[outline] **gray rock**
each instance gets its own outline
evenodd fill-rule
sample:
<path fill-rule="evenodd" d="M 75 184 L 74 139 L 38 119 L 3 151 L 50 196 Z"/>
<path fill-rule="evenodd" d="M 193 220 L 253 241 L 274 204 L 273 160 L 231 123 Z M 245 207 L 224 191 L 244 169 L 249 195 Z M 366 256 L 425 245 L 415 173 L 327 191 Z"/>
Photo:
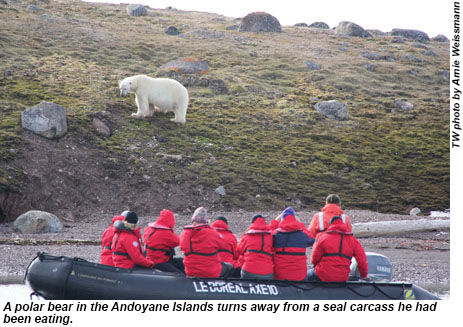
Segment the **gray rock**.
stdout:
<path fill-rule="evenodd" d="M 414 106 L 413 104 L 405 100 L 395 100 L 394 105 L 394 107 L 402 111 L 409 112 L 409 111 L 413 110 Z"/>
<path fill-rule="evenodd" d="M 438 55 L 431 50 L 423 50 L 420 52 L 424 55 L 428 56 L 432 56 L 434 57 Z"/>
<path fill-rule="evenodd" d="M 267 13 L 263 12 L 255 12 L 247 15 L 243 18 L 240 24 L 239 32 L 282 32 L 280 23 L 275 17 Z"/>
<path fill-rule="evenodd" d="M 421 210 L 418 208 L 412 208 L 409 213 L 409 215 L 414 216 L 416 216 L 421 213 Z"/>
<path fill-rule="evenodd" d="M 447 42 L 450 40 L 444 35 L 440 34 L 436 36 L 431 39 L 431 40 L 439 42 Z"/>
<path fill-rule="evenodd" d="M 67 125 L 66 108 L 57 104 L 49 102 L 40 102 L 42 103 L 24 110 L 21 114 L 21 123 L 23 128 L 49 139 L 53 139 L 63 137 L 67 132 Z"/>
<path fill-rule="evenodd" d="M 295 27 L 310 27 L 305 23 L 298 23 L 293 26 Z"/>
<path fill-rule="evenodd" d="M 210 68 L 208 62 L 199 60 L 192 58 L 185 58 L 183 59 L 179 59 L 171 61 L 165 64 L 160 67 L 161 70 L 165 70 L 174 71 L 180 74 L 190 74 L 199 73 L 204 74 L 209 72 Z"/>
<path fill-rule="evenodd" d="M 315 22 L 311 24 L 307 27 L 312 28 L 329 29 L 329 25 L 323 22 Z"/>
<path fill-rule="evenodd" d="M 450 74 L 448 70 L 444 69 L 441 71 L 441 75 L 444 80 L 448 81 L 450 78 Z"/>
<path fill-rule="evenodd" d="M 306 60 L 308 61 L 304 61 L 303 64 L 310 70 L 317 70 L 321 69 L 321 65 L 318 63 L 311 60 Z"/>
<path fill-rule="evenodd" d="M 215 189 L 215 193 L 216 193 L 221 196 L 225 196 L 226 193 L 225 190 L 224 186 L 220 186 Z"/>
<path fill-rule="evenodd" d="M 112 134 L 112 130 L 111 125 L 107 122 L 103 120 L 98 117 L 94 117 L 92 121 L 93 125 L 98 132 L 103 135 L 107 137 L 110 137 Z"/>
<path fill-rule="evenodd" d="M 233 25 L 228 26 L 227 25 L 226 30 L 237 30 L 239 27 L 240 26 L 235 24 Z"/>
<path fill-rule="evenodd" d="M 174 26 L 170 26 L 164 30 L 165 33 L 169 35 L 179 35 L 180 33 L 178 29 Z"/>
<path fill-rule="evenodd" d="M 342 121 L 347 120 L 348 120 L 348 110 L 346 105 L 341 102 L 337 100 L 328 100 L 330 101 L 325 101 L 319 102 L 315 105 L 315 109 L 321 114 L 328 118 Z"/>
<path fill-rule="evenodd" d="M 24 234 L 35 233 L 52 233 L 61 232 L 63 228 L 61 221 L 54 215 L 50 213 L 42 211 L 35 210 L 31 210 L 23 214 L 16 218 L 14 222 L 14 228 Z"/>
<path fill-rule="evenodd" d="M 375 66 L 373 64 L 369 63 L 366 63 L 363 65 L 368 71 L 373 72 L 374 72 Z"/>
<path fill-rule="evenodd" d="M 359 37 L 371 37 L 372 35 L 360 26 L 352 22 L 343 21 L 338 24 L 335 31 L 335 34 L 341 35 L 345 35 Z"/>
<path fill-rule="evenodd" d="M 35 5 L 28 5 L 26 8 L 27 11 L 30 11 L 36 13 L 41 12 L 42 10 L 41 8 Z"/>
<path fill-rule="evenodd" d="M 396 60 L 392 57 L 392 56 L 384 54 L 374 53 L 365 51 L 361 51 L 362 56 L 367 59 L 372 60 L 383 60 L 392 62 Z"/>
<path fill-rule="evenodd" d="M 382 30 L 374 29 L 368 29 L 367 31 L 371 34 L 377 36 L 383 36 L 387 35 L 387 33 L 380 31 Z"/>
<path fill-rule="evenodd" d="M 401 36 L 395 36 L 391 39 L 391 43 L 396 43 L 400 44 L 405 43 L 405 38 Z"/>
<path fill-rule="evenodd" d="M 408 53 L 404 55 L 403 58 L 413 62 L 420 63 L 424 61 L 420 59 L 413 55 L 409 53 Z"/>
<path fill-rule="evenodd" d="M 143 16 L 147 14 L 147 9 L 141 4 L 131 4 L 126 7 L 126 11 L 129 16 L 140 17 L 138 16 Z"/>
<path fill-rule="evenodd" d="M 428 35 L 424 32 L 418 30 L 408 29 L 394 29 L 390 32 L 392 36 L 401 36 L 410 39 L 416 40 L 420 42 L 427 42 L 430 40 Z"/>

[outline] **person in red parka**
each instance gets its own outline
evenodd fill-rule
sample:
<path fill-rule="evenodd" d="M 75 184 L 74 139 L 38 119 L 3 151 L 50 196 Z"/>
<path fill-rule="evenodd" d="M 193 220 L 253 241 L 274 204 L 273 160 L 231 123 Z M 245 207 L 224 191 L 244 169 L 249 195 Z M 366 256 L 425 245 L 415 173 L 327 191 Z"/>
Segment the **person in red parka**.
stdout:
<path fill-rule="evenodd" d="M 149 268 L 153 268 L 155 264 L 153 261 L 148 259 L 143 256 L 143 249 L 141 241 L 140 227 L 137 226 L 138 221 L 138 217 L 136 213 L 132 211 L 126 211 L 121 215 L 125 216 L 123 221 L 116 221 L 114 224 L 115 230 L 115 234 L 112 240 L 111 247 L 114 266 L 122 268 L 130 269 L 136 266 Z"/>
<path fill-rule="evenodd" d="M 368 280 L 368 264 L 365 252 L 361 244 L 352 234 L 339 216 L 336 216 L 331 219 L 329 227 L 323 235 L 319 238 L 317 247 L 312 251 L 311 262 L 316 267 L 308 272 L 308 281 L 344 282 L 348 280 L 350 271 L 351 259 L 353 256 L 357 260 L 358 268 L 362 279 Z"/>
<path fill-rule="evenodd" d="M 346 225 L 348 232 L 352 232 L 352 227 L 350 219 L 343 211 L 340 206 L 341 206 L 341 201 L 339 196 L 335 194 L 331 194 L 327 196 L 325 206 L 321 210 L 313 216 L 308 228 L 308 231 L 318 240 L 319 238 L 329 226 L 329 223 L 332 217 L 339 216 Z M 314 250 L 317 245 L 316 242 L 313 248 Z"/>
<path fill-rule="evenodd" d="M 111 225 L 103 233 L 101 242 L 102 244 L 102 249 L 100 255 L 100 263 L 105 265 L 114 266 L 112 258 L 111 243 L 115 232 L 115 228 L 113 225 L 116 221 L 120 221 L 124 220 L 124 216 L 120 215 L 118 216 L 114 216 L 112 219 Z"/>
<path fill-rule="evenodd" d="M 237 261 L 238 257 L 237 252 L 237 240 L 235 235 L 229 230 L 228 226 L 228 222 L 226 218 L 222 216 L 215 218 L 215 221 L 211 225 L 223 238 L 227 245 L 225 248 L 221 248 L 219 251 L 220 260 L 223 262 L 227 262 L 232 264 L 236 269 L 237 265 Z"/>
<path fill-rule="evenodd" d="M 222 236 L 209 225 L 206 216 L 208 211 L 203 207 L 198 207 L 195 211 L 192 217 L 192 225 L 185 226 L 183 231 L 180 236 L 180 246 L 184 254 L 183 262 L 185 267 L 185 272 L 187 276 L 194 277 L 226 277 L 233 271 L 233 265 L 221 261 L 218 250 L 227 247 Z"/>
<path fill-rule="evenodd" d="M 307 275 L 307 263 L 306 248 L 312 245 L 315 240 L 306 229 L 304 224 L 296 219 L 295 211 L 291 207 L 287 207 L 283 212 L 276 220 L 279 221 L 278 228 L 273 231 L 273 247 L 275 252 L 274 257 L 274 277 L 278 280 L 288 280 L 301 281 L 306 279 Z"/>
<path fill-rule="evenodd" d="M 173 272 L 183 272 L 180 264 L 177 260 L 173 258 L 175 252 L 174 248 L 179 245 L 179 237 L 174 232 L 175 223 L 176 223 L 174 215 L 172 211 L 165 209 L 160 212 L 158 219 L 154 222 L 149 223 L 147 228 L 145 228 L 143 235 L 143 241 L 145 248 L 147 259 L 154 261 L 156 264 L 155 268 L 162 271 Z"/>
<path fill-rule="evenodd" d="M 269 227 L 261 215 L 255 215 L 252 220 L 252 223 L 248 230 L 241 236 L 237 251 L 238 255 L 240 256 L 238 261 L 241 263 L 241 278 L 258 279 L 262 279 L 269 280 L 273 279 L 273 238 Z"/>

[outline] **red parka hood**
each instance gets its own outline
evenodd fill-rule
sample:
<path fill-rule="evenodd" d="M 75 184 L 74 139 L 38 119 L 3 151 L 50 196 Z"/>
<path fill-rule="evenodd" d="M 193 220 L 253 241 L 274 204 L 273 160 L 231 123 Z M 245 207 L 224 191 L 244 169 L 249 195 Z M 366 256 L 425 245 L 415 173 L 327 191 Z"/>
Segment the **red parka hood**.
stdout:
<path fill-rule="evenodd" d="M 295 217 L 291 215 L 287 215 L 282 221 L 280 221 L 278 226 L 277 231 L 286 232 L 290 232 L 299 230 L 303 230 L 306 226 L 301 222 L 297 221 Z"/>
<path fill-rule="evenodd" d="M 156 228 L 167 229 L 172 229 L 173 231 L 176 221 L 173 212 L 167 209 L 165 209 L 161 211 L 159 216 L 155 223 L 149 223 L 149 225 L 148 226 Z"/>
<path fill-rule="evenodd" d="M 210 225 L 214 228 L 220 230 L 224 230 L 229 231 L 229 229 L 227 223 L 221 220 L 216 220 Z"/>
<path fill-rule="evenodd" d="M 141 227 L 138 227 L 134 230 L 127 228 L 127 227 L 122 220 L 116 220 L 113 227 L 114 227 L 116 232 L 128 232 L 128 233 L 132 232 L 138 237 L 136 238 L 141 238 Z"/>
<path fill-rule="evenodd" d="M 213 228 L 208 224 L 202 224 L 198 225 L 189 225 L 184 227 L 184 228 L 187 232 L 194 233 L 194 236 L 197 241 L 200 242 L 206 238 L 207 238 L 209 234 L 208 230 L 210 230 Z"/>
<path fill-rule="evenodd" d="M 328 203 L 330 204 L 326 204 L 321 210 L 323 213 L 330 214 L 334 216 L 340 215 L 344 214 L 343 210 L 341 209 L 339 205 L 332 203 Z"/>
<path fill-rule="evenodd" d="M 116 216 L 115 215 L 112 219 L 111 227 L 112 225 L 113 227 L 113 225 L 116 221 L 120 221 L 124 220 L 124 216 L 120 215 Z"/>
<path fill-rule="evenodd" d="M 346 224 L 342 222 L 342 220 L 337 219 L 328 227 L 327 232 L 339 232 L 352 235 L 351 231 L 350 233 Z"/>
<path fill-rule="evenodd" d="M 265 220 L 262 218 L 257 218 L 250 226 L 246 234 L 261 233 L 270 233 L 270 228 L 267 224 Z"/>

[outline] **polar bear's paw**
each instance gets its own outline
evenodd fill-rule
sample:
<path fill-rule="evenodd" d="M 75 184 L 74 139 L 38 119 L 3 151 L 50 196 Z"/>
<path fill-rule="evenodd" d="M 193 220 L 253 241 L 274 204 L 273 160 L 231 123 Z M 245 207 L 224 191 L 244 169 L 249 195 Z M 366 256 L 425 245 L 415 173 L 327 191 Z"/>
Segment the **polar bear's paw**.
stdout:
<path fill-rule="evenodd" d="M 185 124 L 185 119 L 181 119 L 173 118 L 171 119 L 170 120 L 170 121 L 182 124 Z"/>

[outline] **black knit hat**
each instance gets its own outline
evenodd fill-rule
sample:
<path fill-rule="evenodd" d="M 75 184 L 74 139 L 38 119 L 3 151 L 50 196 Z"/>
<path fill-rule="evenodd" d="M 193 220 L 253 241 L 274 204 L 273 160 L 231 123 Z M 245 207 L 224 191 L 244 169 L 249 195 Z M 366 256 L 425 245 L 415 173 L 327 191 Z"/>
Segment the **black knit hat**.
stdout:
<path fill-rule="evenodd" d="M 228 225 L 228 222 L 226 218 L 222 216 L 218 216 L 220 217 L 215 218 L 215 221 L 220 220 L 224 222 Z"/>
<path fill-rule="evenodd" d="M 259 218 L 263 218 L 264 220 L 264 217 L 262 215 L 258 214 L 256 215 L 252 218 L 252 223 L 253 223 Z"/>
<path fill-rule="evenodd" d="M 338 220 L 341 220 L 342 222 L 342 218 L 339 216 L 336 216 L 332 217 L 330 221 L 330 226 L 334 221 Z"/>
<path fill-rule="evenodd" d="M 138 217 L 136 213 L 137 212 L 131 211 L 124 211 L 122 214 L 127 222 L 133 224 L 137 224 L 138 222 Z"/>

